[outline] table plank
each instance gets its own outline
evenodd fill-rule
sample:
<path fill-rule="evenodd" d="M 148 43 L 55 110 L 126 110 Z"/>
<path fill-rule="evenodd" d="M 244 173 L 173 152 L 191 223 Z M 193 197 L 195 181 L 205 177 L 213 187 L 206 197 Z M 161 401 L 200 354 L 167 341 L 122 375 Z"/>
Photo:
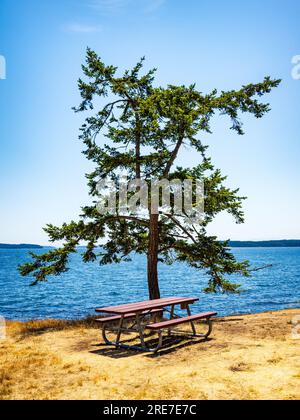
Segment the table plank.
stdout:
<path fill-rule="evenodd" d="M 96 309 L 96 312 L 114 314 L 124 315 L 130 313 L 139 313 L 146 310 L 155 309 L 161 309 L 166 306 L 175 305 L 183 303 L 193 303 L 200 300 L 199 298 L 191 297 L 192 298 L 182 297 L 167 297 L 169 298 L 164 298 L 133 303 L 114 306 L 100 308 Z"/>

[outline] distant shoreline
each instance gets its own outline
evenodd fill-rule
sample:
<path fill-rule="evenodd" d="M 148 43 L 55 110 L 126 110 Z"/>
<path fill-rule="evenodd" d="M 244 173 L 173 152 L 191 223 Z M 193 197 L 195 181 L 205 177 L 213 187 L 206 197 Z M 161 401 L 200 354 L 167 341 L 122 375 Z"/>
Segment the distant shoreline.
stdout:
<path fill-rule="evenodd" d="M 242 248 L 240 247 L 245 247 L 250 248 L 248 247 L 259 248 L 257 247 L 264 248 L 269 247 L 275 248 L 296 247 L 300 247 L 300 240 L 271 240 L 269 241 L 231 241 L 229 242 L 229 246 L 234 248 L 237 247 Z"/>
<path fill-rule="evenodd" d="M 41 249 L 45 247 L 39 245 L 33 244 L 0 244 L 0 249 Z"/>
<path fill-rule="evenodd" d="M 229 241 L 229 247 L 232 248 L 277 248 L 300 247 L 300 240 L 268 240 L 266 241 Z M 0 249 L 42 249 L 46 247 L 41 245 L 35 244 L 10 244 L 0 243 Z M 80 248 L 82 247 L 77 247 Z"/>

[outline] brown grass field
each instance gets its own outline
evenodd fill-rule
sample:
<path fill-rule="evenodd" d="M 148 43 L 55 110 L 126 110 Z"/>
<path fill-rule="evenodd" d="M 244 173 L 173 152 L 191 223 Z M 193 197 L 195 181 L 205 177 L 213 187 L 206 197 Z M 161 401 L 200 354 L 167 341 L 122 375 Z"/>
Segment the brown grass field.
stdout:
<path fill-rule="evenodd" d="M 300 310 L 285 310 L 254 315 L 238 316 L 217 319 L 211 339 L 205 342 L 198 339 L 173 343 L 156 355 L 114 349 L 103 345 L 100 338 L 99 331 L 92 322 L 36 321 L 28 323 L 8 322 L 7 329 L 8 335 L 6 340 L 0 340 L 0 400 L 23 399 L 179 399 L 187 400 L 192 399 L 281 399 L 294 400 L 300 398 L 300 341 L 291 337 L 293 315 L 300 315 Z"/>

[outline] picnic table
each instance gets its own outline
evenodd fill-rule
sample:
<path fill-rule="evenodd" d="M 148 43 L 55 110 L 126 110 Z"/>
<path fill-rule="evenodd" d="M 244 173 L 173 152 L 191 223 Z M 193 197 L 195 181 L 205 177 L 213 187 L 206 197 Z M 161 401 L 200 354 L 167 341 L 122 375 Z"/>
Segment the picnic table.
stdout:
<path fill-rule="evenodd" d="M 163 332 L 166 331 L 168 336 L 180 334 L 191 337 L 202 337 L 207 339 L 212 331 L 212 317 L 218 314 L 215 312 L 208 312 L 192 315 L 189 307 L 200 299 L 193 297 L 170 297 L 120 305 L 98 308 L 96 312 L 110 315 L 96 320 L 102 327 L 102 335 L 104 340 L 107 345 L 112 345 L 118 348 L 123 348 L 143 351 L 156 352 L 162 347 L 163 341 Z M 130 345 L 120 341 L 122 333 L 128 334 L 133 332 L 138 334 L 140 345 Z M 154 348 L 148 346 L 145 340 L 145 330 L 153 331 L 158 333 L 158 343 Z M 195 321 L 204 319 L 208 326 L 207 333 L 198 334 L 196 331 Z M 182 331 L 173 328 L 185 323 L 189 324 L 192 332 Z M 187 311 L 187 316 L 178 315 L 175 311 L 176 306 Z M 107 332 L 111 332 L 115 333 L 116 337 L 115 341 L 108 340 Z M 167 313 L 168 319 L 163 315 Z M 117 322 L 116 326 L 112 325 Z"/>

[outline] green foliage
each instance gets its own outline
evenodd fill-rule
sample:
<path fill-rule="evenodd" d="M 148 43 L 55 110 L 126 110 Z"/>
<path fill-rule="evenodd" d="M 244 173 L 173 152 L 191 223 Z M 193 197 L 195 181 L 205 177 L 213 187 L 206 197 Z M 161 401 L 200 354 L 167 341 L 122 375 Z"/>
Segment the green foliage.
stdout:
<path fill-rule="evenodd" d="M 242 136 L 243 130 L 240 114 L 247 113 L 259 118 L 270 110 L 269 104 L 261 103 L 260 98 L 281 82 L 267 77 L 262 83 L 245 85 L 239 90 L 219 93 L 215 90 L 206 95 L 197 90 L 195 85 L 155 87 L 154 82 L 155 69 L 141 75 L 144 58 L 131 70 L 117 76 L 118 69 L 113 66 L 106 66 L 94 51 L 88 49 L 86 63 L 83 67 L 84 80 L 80 79 L 78 85 L 82 100 L 76 111 L 89 113 L 81 129 L 80 138 L 84 145 L 83 153 L 94 165 L 94 171 L 87 176 L 90 195 L 95 198 L 91 205 L 83 207 L 79 222 L 72 222 L 59 227 L 48 225 L 45 230 L 51 241 L 64 241 L 61 248 L 42 255 L 32 254 L 33 261 L 19 268 L 22 275 L 34 274 L 36 282 L 44 281 L 51 275 L 58 275 L 67 270 L 69 254 L 76 252 L 76 247 L 83 241 L 88 244 L 82 258 L 86 262 L 99 260 L 100 265 L 129 260 L 131 253 L 147 254 L 149 244 L 149 218 L 143 218 L 132 215 L 100 215 L 96 209 L 98 180 L 107 176 L 117 180 L 122 170 L 126 170 L 129 179 L 143 178 L 150 183 L 151 178 L 186 179 L 203 179 L 205 186 L 205 217 L 202 224 L 189 224 L 182 215 L 160 213 L 158 225 L 159 235 L 159 261 L 170 264 L 175 261 L 181 261 L 207 273 L 211 277 L 205 292 L 237 292 L 240 286 L 230 283 L 226 276 L 237 273 L 248 276 L 249 262 L 237 262 L 226 244 L 208 235 L 206 229 L 209 223 L 221 212 L 225 211 L 231 214 L 237 223 L 242 223 L 244 219 L 242 208 L 243 197 L 239 196 L 238 189 L 231 189 L 225 186 L 226 179 L 206 155 L 207 148 L 198 137 L 201 132 L 211 133 L 211 119 L 216 115 L 227 115 L 231 123 L 230 128 Z M 200 163 L 194 168 L 185 168 L 174 166 L 182 148 L 187 146 L 192 153 L 198 153 Z M 102 250 L 96 250 L 100 240 L 106 240 Z"/>

